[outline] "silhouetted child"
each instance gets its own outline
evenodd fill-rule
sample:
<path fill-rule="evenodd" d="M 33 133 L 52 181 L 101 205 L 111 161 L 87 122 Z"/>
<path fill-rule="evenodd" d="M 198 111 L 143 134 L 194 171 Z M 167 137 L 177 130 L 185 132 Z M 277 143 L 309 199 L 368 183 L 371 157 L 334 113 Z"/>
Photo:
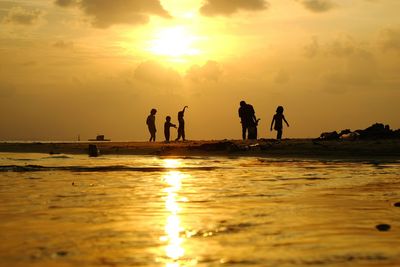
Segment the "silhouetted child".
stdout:
<path fill-rule="evenodd" d="M 178 112 L 178 123 L 179 121 L 178 128 L 178 136 L 175 141 L 178 141 L 182 136 L 182 140 L 185 141 L 185 132 L 184 125 L 185 127 L 184 115 L 185 109 L 189 107 L 187 106 L 185 106 L 182 111 Z"/>
<path fill-rule="evenodd" d="M 270 129 L 272 132 L 273 126 L 277 133 L 277 138 L 279 141 L 282 137 L 283 122 L 281 121 L 284 121 L 289 128 L 289 125 L 285 118 L 283 114 L 284 109 L 282 106 L 278 106 L 276 112 L 277 113 L 273 116 L 273 120 L 272 120 Z"/>
<path fill-rule="evenodd" d="M 164 129 L 165 141 L 168 143 L 170 140 L 170 129 L 171 127 L 176 128 L 177 128 L 176 125 L 171 123 L 171 118 L 172 117 L 168 116 L 167 115 L 166 120 L 164 124 Z"/>
<path fill-rule="evenodd" d="M 147 118 L 146 123 L 148 127 L 149 133 L 150 131 L 150 137 L 149 142 L 155 142 L 156 140 L 156 130 L 155 119 L 155 115 L 157 112 L 157 110 L 153 108 L 150 113 L 150 114 Z"/>

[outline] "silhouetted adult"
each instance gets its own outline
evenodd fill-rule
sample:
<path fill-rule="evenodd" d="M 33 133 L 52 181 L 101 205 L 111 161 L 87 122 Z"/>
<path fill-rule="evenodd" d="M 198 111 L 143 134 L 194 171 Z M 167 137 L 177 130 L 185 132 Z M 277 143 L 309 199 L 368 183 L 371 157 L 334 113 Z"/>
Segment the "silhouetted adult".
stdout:
<path fill-rule="evenodd" d="M 149 142 L 155 142 L 156 140 L 156 130 L 155 119 L 155 115 L 157 112 L 157 110 L 153 108 L 150 113 L 150 114 L 147 118 L 146 123 L 148 127 L 149 133 L 150 131 L 150 137 Z"/>
<path fill-rule="evenodd" d="M 240 101 L 240 106 L 238 111 L 242 126 L 242 139 L 246 141 L 246 132 L 247 134 L 247 138 L 250 139 L 257 139 L 257 132 L 256 128 L 258 123 L 258 121 L 256 118 L 254 109 L 252 105 L 248 104 L 244 101 Z"/>
<path fill-rule="evenodd" d="M 181 137 L 183 141 L 187 140 L 185 138 L 185 124 L 184 117 L 185 109 L 189 107 L 187 106 L 185 106 L 182 111 L 179 111 L 178 114 L 178 136 L 175 141 L 178 141 Z"/>

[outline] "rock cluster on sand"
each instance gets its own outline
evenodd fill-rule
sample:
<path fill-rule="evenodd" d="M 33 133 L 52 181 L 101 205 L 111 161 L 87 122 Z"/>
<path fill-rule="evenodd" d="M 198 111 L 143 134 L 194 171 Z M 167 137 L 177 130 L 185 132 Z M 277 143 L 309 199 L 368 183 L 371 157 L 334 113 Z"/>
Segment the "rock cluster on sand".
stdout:
<path fill-rule="evenodd" d="M 321 133 L 320 137 L 316 140 L 355 140 L 362 139 L 360 140 L 383 139 L 400 139 L 400 129 L 394 130 L 390 129 L 390 125 L 385 125 L 381 123 L 376 123 L 363 130 L 357 130 L 353 132 L 349 129 L 343 130 L 339 133 L 337 131 Z"/>

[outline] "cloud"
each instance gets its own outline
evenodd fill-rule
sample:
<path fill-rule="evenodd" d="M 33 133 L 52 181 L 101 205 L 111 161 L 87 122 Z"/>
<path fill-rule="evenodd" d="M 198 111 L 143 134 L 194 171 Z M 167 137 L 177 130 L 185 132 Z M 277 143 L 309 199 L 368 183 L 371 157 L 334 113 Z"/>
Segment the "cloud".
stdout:
<path fill-rule="evenodd" d="M 400 54 L 400 27 L 398 28 L 388 28 L 383 30 L 380 34 L 381 40 L 380 39 L 382 49 L 385 51 L 396 51 Z"/>
<path fill-rule="evenodd" d="M 206 16 L 226 15 L 230 15 L 239 11 L 239 10 L 256 11 L 264 10 L 269 7 L 269 3 L 264 0 L 206 0 L 200 10 L 201 13 Z"/>
<path fill-rule="evenodd" d="M 378 81 L 380 77 L 376 60 L 372 54 L 367 51 L 357 47 L 355 47 L 353 52 L 347 54 L 343 54 L 345 61 L 337 62 L 330 72 L 325 76 L 325 80 L 328 90 L 335 92 L 343 92 L 349 89 L 364 89 L 371 88 L 372 85 Z"/>
<path fill-rule="evenodd" d="M 144 24 L 148 22 L 150 15 L 155 15 L 166 18 L 170 18 L 171 17 L 167 11 L 163 8 L 159 0 L 85 0 L 56 0 L 55 4 L 62 7 L 78 6 L 86 15 L 92 17 L 92 25 L 98 28 L 107 28 L 113 25 L 120 24 L 128 24 L 132 25 L 137 24 Z"/>
<path fill-rule="evenodd" d="M 205 65 L 201 66 L 195 65 L 190 68 L 187 73 L 187 78 L 195 82 L 203 82 L 208 81 L 217 82 L 222 74 L 222 70 L 220 65 L 215 61 L 208 61 Z"/>
<path fill-rule="evenodd" d="M 316 60 L 309 64 L 310 69 L 314 69 L 312 77 L 322 77 L 323 86 L 330 92 L 338 93 L 342 93 L 354 90 L 366 90 L 375 86 L 381 77 L 380 76 L 377 59 L 374 56 L 373 50 L 366 44 L 355 39 L 351 35 L 342 34 L 326 42 L 319 42 L 317 37 L 312 37 L 312 42 L 305 47 L 305 55 Z"/>
<path fill-rule="evenodd" d="M 73 6 L 78 4 L 78 1 L 76 0 L 56 0 L 55 3 L 55 4 L 60 6 L 63 7 L 68 7 Z"/>
<path fill-rule="evenodd" d="M 349 56 L 361 49 L 357 46 L 352 38 L 348 36 L 340 36 L 334 40 L 330 43 L 327 44 L 326 50 L 326 54 L 338 57 L 344 57 Z"/>
<path fill-rule="evenodd" d="M 150 85 L 156 86 L 162 88 L 180 87 L 182 79 L 178 72 L 172 69 L 173 68 L 168 68 L 162 65 L 155 61 L 147 61 L 141 63 L 134 72 L 134 77 L 138 80 Z"/>
<path fill-rule="evenodd" d="M 40 20 L 43 14 L 43 12 L 38 10 L 30 10 L 24 9 L 21 7 L 15 7 L 11 9 L 10 10 L 8 14 L 7 14 L 3 20 L 3 23 L 27 26 L 33 25 L 37 24 Z"/>
<path fill-rule="evenodd" d="M 360 43 L 355 40 L 349 35 L 339 35 L 334 39 L 328 42 L 321 44 L 316 36 L 313 36 L 311 42 L 304 47 L 305 56 L 312 58 L 320 55 L 338 58 L 347 58 L 352 56 L 363 57 L 370 57 L 371 53 Z"/>
<path fill-rule="evenodd" d="M 74 45 L 73 42 L 68 42 L 61 40 L 57 41 L 52 44 L 53 47 L 61 49 L 69 49 L 73 48 Z"/>
<path fill-rule="evenodd" d="M 312 42 L 304 46 L 304 52 L 307 57 L 312 58 L 316 56 L 320 51 L 320 45 L 317 37 L 315 36 L 313 36 L 311 41 Z"/>
<path fill-rule="evenodd" d="M 319 13 L 324 12 L 326 12 L 336 7 L 336 4 L 334 3 L 330 0 L 298 0 L 304 7 L 313 12 Z"/>

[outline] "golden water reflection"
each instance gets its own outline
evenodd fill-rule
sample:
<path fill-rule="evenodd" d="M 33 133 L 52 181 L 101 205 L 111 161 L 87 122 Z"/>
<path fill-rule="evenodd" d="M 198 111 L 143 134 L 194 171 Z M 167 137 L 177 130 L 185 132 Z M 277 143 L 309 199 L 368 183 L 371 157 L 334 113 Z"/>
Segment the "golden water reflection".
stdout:
<path fill-rule="evenodd" d="M 185 250 L 184 246 L 185 238 L 184 234 L 185 229 L 182 225 L 179 214 L 181 210 L 179 203 L 181 202 L 188 201 L 184 198 L 179 196 L 179 192 L 182 186 L 182 181 L 187 175 L 176 169 L 182 164 L 179 160 L 171 159 L 166 159 L 164 162 L 164 167 L 171 169 L 162 177 L 167 187 L 162 190 L 166 193 L 165 200 L 165 206 L 167 214 L 165 224 L 165 235 L 159 238 L 161 241 L 166 243 L 165 250 L 165 255 L 167 259 L 165 263 L 167 267 L 179 267 L 185 254 Z"/>

